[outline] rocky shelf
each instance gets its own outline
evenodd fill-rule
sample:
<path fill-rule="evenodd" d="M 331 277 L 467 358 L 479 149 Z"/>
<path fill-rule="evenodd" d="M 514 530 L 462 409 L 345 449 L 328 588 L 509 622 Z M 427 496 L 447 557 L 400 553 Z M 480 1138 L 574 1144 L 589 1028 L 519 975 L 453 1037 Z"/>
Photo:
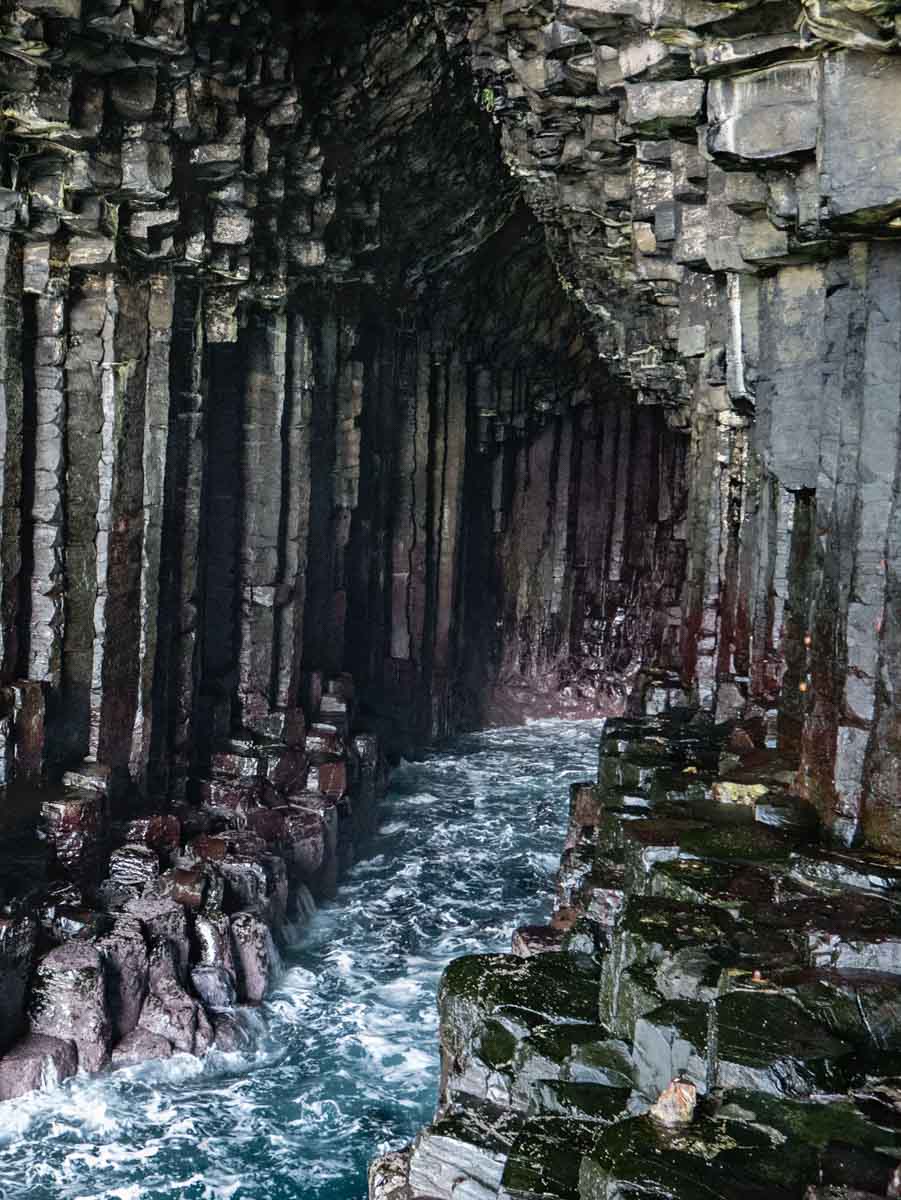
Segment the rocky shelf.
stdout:
<path fill-rule="evenodd" d="M 816 838 L 814 814 L 795 794 L 796 763 L 769 746 L 764 722 L 715 724 L 704 712 L 676 708 L 656 717 L 608 720 L 600 749 L 598 782 L 572 786 L 569 824 L 550 925 L 517 930 L 511 955 L 472 955 L 450 963 L 439 988 L 442 1076 L 437 1114 L 409 1148 L 373 1162 L 370 1174 L 370 1200 L 607 1200 L 643 1196 L 670 1200 L 867 1200 L 900 1194 L 901 1166 L 901 859 L 826 847 Z"/>
<path fill-rule="evenodd" d="M 301 708 L 272 713 L 218 743 L 206 775 L 191 778 L 188 803 L 152 810 L 135 798 L 112 813 L 106 788 L 109 773 L 95 763 L 65 773 L 59 786 L 42 790 L 18 807 L 16 827 L 6 830 L 0 861 L 0 1102 L 55 1085 L 75 1074 L 169 1057 L 176 1052 L 201 1055 L 214 1046 L 225 1051 L 247 1047 L 251 1039 L 239 1015 L 241 1006 L 260 1004 L 279 971 L 281 951 L 293 945 L 320 899 L 333 897 L 337 882 L 373 831 L 386 773 L 376 736 L 352 732 L 354 708 L 352 679 L 310 680 L 316 706 L 308 726 Z"/>

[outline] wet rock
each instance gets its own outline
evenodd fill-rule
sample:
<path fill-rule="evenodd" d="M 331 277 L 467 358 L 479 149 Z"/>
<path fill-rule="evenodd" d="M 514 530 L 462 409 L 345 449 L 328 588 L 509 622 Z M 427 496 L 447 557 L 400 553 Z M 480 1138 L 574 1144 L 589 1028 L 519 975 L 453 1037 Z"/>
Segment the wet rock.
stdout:
<path fill-rule="evenodd" d="M 85 792 L 95 792 L 105 796 L 109 788 L 111 771 L 108 765 L 95 762 L 83 762 L 79 767 L 67 771 L 63 774 L 62 781 L 63 787 Z"/>
<path fill-rule="evenodd" d="M 170 863 L 173 857 L 179 850 L 181 839 L 181 823 L 176 815 L 163 813 L 136 819 L 127 823 L 123 832 L 124 840 L 130 844 L 142 844 L 155 852 L 163 863 Z"/>
<path fill-rule="evenodd" d="M 420 1132 L 411 1148 L 408 1163 L 398 1164 L 398 1175 L 405 1174 L 412 1196 L 428 1196 L 440 1200 L 450 1200 L 459 1195 L 495 1195 L 500 1184 L 507 1156 L 515 1138 L 516 1124 L 509 1115 L 489 1107 L 468 1107 L 451 1112 Z"/>
<path fill-rule="evenodd" d="M 789 998 L 762 992 L 734 992 L 720 998 L 715 1005 L 716 1054 L 715 1085 L 721 1088 L 747 1088 L 786 1097 L 805 1097 L 817 1092 L 841 1092 L 846 1085 L 851 1047 L 833 1036 Z"/>
<path fill-rule="evenodd" d="M 806 1010 L 839 1038 L 861 1047 L 891 1052 L 901 1051 L 901 1001 L 896 976 L 862 971 L 840 972 L 827 969 L 782 975 L 779 980 L 781 986 L 789 988 Z"/>
<path fill-rule="evenodd" d="M 236 1000 L 236 988 L 234 974 L 224 967 L 213 965 L 200 965 L 192 968 L 190 975 L 192 987 L 207 1009 L 226 1009 L 232 1007 Z"/>
<path fill-rule="evenodd" d="M 139 921 L 143 931 L 149 954 L 149 982 L 152 990 L 162 977 L 172 976 L 181 981 L 185 980 L 189 956 L 188 925 L 184 907 L 170 900 L 153 897 L 145 897 L 138 900 L 129 901 L 125 907 L 125 913 Z"/>
<path fill-rule="evenodd" d="M 0 914 L 0 1053 L 23 1032 L 26 992 L 37 944 L 38 931 L 36 922 L 30 916 L 8 916 Z"/>
<path fill-rule="evenodd" d="M 112 1049 L 112 1064 L 114 1068 L 140 1065 L 145 1062 L 172 1057 L 173 1049 L 172 1043 L 166 1038 L 142 1028 L 136 1028 L 128 1034 Z"/>
<path fill-rule="evenodd" d="M 251 912 L 241 912 L 231 917 L 231 931 L 233 954 L 237 979 L 238 996 L 243 1003 L 258 1004 L 262 1002 L 280 966 L 278 955 L 268 924 L 256 914 Z"/>
<path fill-rule="evenodd" d="M 53 1038 L 73 1041 L 77 1049 L 79 1070 L 98 1071 L 108 1063 L 112 1039 L 112 1030 L 107 1003 L 106 982 L 103 958 L 97 948 L 85 943 L 71 942 L 49 952 L 38 964 L 29 1005 L 29 1021 L 32 1031 Z"/>
<path fill-rule="evenodd" d="M 541 1197 L 577 1198 L 580 1194 L 579 1179 L 581 1157 L 592 1145 L 597 1132 L 597 1125 L 561 1118 L 546 1118 L 531 1121 L 520 1131 L 509 1153 L 498 1195 L 505 1200 L 537 1200 Z"/>
<path fill-rule="evenodd" d="M 44 801 L 41 808 L 41 817 L 44 834 L 51 849 L 55 866 L 64 877 L 79 880 L 89 880 L 98 875 L 101 855 L 101 844 L 105 829 L 105 799 L 98 790 L 69 791 L 64 797 Z"/>
<path fill-rule="evenodd" d="M 706 1120 L 694 1123 L 683 1130 L 665 1128 L 646 1117 L 622 1122 L 602 1131 L 582 1156 L 578 1176 L 578 1195 L 585 1200 L 603 1200 L 618 1193 L 627 1195 L 637 1180 L 647 1193 L 664 1200 L 696 1200 L 700 1194 L 715 1200 L 790 1200 L 816 1169 L 816 1155 L 793 1139 L 775 1146 L 766 1131 L 744 1125 L 726 1130 L 719 1123 Z"/>
<path fill-rule="evenodd" d="M 267 747 L 262 755 L 261 775 L 278 793 L 289 794 L 304 787 L 308 772 L 308 756 L 303 750 L 284 747 L 278 748 Z"/>
<path fill-rule="evenodd" d="M 412 1200 L 408 1184 L 409 1151 L 391 1152 L 374 1159 L 369 1168 L 368 1179 L 370 1200 Z"/>
<path fill-rule="evenodd" d="M 164 873 L 157 882 L 154 888 L 156 894 L 194 912 L 204 909 L 218 909 L 222 904 L 224 893 L 224 881 L 219 871 L 210 869 L 202 865 L 198 867 L 176 867 Z"/>
<path fill-rule="evenodd" d="M 136 888 L 141 890 L 150 885 L 159 877 L 160 869 L 159 859 L 155 851 L 144 845 L 128 845 L 111 853 L 109 865 L 109 878 L 112 884 L 125 889 Z"/>
<path fill-rule="evenodd" d="M 194 933 L 199 961 L 203 965 L 223 968 L 234 976 L 235 972 L 231 933 L 231 923 L 228 916 L 218 911 L 208 911 L 197 916 L 194 923 Z"/>
<path fill-rule="evenodd" d="M 205 811 L 211 815 L 219 818 L 235 828 L 240 828 L 245 824 L 247 813 L 263 800 L 262 779 L 235 778 L 237 779 L 223 779 L 201 780 L 198 786 L 199 800 Z"/>
<path fill-rule="evenodd" d="M 202 1005 L 195 1000 L 171 977 L 163 977 L 156 980 L 143 1005 L 139 1023 L 140 1029 L 169 1041 L 174 1049 L 191 1054 L 203 1055 L 213 1043 L 213 1031 Z"/>
<path fill-rule="evenodd" d="M 535 954 L 553 952 L 561 949 L 564 936 L 564 931 L 548 926 L 522 926 L 514 931 L 511 946 L 512 953 L 522 957 L 528 957 Z"/>
<path fill-rule="evenodd" d="M 253 1045 L 253 1038 L 249 1030 L 236 1014 L 221 1011 L 211 1013 L 211 1019 L 214 1031 L 214 1045 L 216 1049 L 224 1053 L 240 1053 L 250 1050 Z"/>
<path fill-rule="evenodd" d="M 32 1091 L 50 1089 L 74 1075 L 78 1068 L 78 1054 L 74 1042 L 34 1032 L 16 1044 L 0 1058 L 0 1101 L 17 1099 Z"/>
<path fill-rule="evenodd" d="M 439 988 L 440 1031 L 443 1062 L 443 1086 L 445 1097 L 463 1093 L 487 1100 L 493 1070 L 505 1063 L 511 1063 L 519 1042 L 530 1034 L 532 1024 L 583 1022 L 594 1026 L 596 1011 L 597 966 L 572 954 L 562 952 L 552 955 L 539 955 L 524 959 L 515 956 L 485 955 L 458 959 L 446 969 Z M 500 1011 L 523 1010 L 533 1015 L 511 1028 L 510 1024 L 488 1026 L 488 1022 Z"/>
<path fill-rule="evenodd" d="M 639 1017 L 635 1022 L 633 1052 L 635 1086 L 652 1102 L 657 1101 L 676 1078 L 694 1089 L 696 1094 L 703 1094 L 707 1089 L 709 1013 L 706 1004 L 690 1000 L 673 1000 Z"/>
<path fill-rule="evenodd" d="M 107 1002 L 113 1042 L 119 1042 L 133 1031 L 137 1025 L 149 983 L 149 958 L 141 923 L 133 917 L 122 916 L 117 919 L 111 931 L 96 941 L 96 946 L 103 958 Z"/>

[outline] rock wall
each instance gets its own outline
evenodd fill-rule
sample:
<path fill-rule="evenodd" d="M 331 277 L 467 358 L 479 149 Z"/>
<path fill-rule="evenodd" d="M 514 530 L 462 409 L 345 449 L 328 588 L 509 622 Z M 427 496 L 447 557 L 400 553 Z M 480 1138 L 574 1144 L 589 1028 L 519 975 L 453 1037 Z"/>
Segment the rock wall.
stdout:
<path fill-rule="evenodd" d="M 901 139 L 901 63 L 894 3 L 650 3 L 643 0 L 499 1 L 482 5 L 469 31 L 481 100 L 501 128 L 505 160 L 543 224 L 560 272 L 589 315 L 599 357 L 642 405 L 654 405 L 689 439 L 687 553 L 679 669 L 683 684 L 721 717 L 755 709 L 772 713 L 782 748 L 799 752 L 799 787 L 840 842 L 862 836 L 885 849 L 896 845 L 897 709 L 895 542 L 899 405 L 898 234 L 901 188 L 896 149 Z"/>
<path fill-rule="evenodd" d="M 572 784 L 567 831 L 550 924 L 517 929 L 510 953 L 468 955 L 449 963 L 438 989 L 441 1082 L 437 1113 L 409 1147 L 375 1160 L 370 1173 L 371 1200 L 607 1200 L 622 1196 L 653 1196 L 663 1200 L 875 1200 L 898 1191 L 898 1094 L 894 1063 L 901 1033 L 898 924 L 899 868 L 883 854 L 823 849 L 808 807 L 792 793 L 793 773 L 781 752 L 763 747 L 763 722 L 717 723 L 704 711 L 678 707 L 652 718 L 608 720 L 601 740 L 597 781 Z"/>
<path fill-rule="evenodd" d="M 722 716 L 760 717 L 831 838 L 897 850 L 898 477 L 901 315 L 899 272 L 901 72 L 895 4 L 690 0 L 514 0 L 281 4 L 220 0 L 11 0 L 0 5 L 3 138 L 0 148 L 0 736 L 7 914 L 22 900 L 21 865 L 40 815 L 48 880 L 72 885 L 71 904 L 103 907 L 98 884 L 119 844 L 104 831 L 134 814 L 208 814 L 228 830 L 300 796 L 317 812 L 341 802 L 354 776 L 348 712 L 393 747 L 463 726 L 549 712 L 659 712 L 691 700 Z M 31 960 L 14 937 L 12 975 L 26 977 Z"/>

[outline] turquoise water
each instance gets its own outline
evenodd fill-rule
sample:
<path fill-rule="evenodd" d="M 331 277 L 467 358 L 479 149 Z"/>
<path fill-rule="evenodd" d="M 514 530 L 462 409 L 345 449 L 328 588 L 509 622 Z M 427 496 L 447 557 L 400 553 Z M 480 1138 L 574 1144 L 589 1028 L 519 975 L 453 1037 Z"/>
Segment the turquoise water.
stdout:
<path fill-rule="evenodd" d="M 212 1054 L 202 1063 L 187 1056 L 71 1083 L 56 1091 L 0 1106 L 0 1200 L 150 1200 L 175 1196 L 191 1200 L 365 1200 L 367 1163 L 374 1154 L 408 1141 L 433 1112 L 438 1078 L 436 987 L 446 961 L 463 953 L 506 950 L 516 925 L 544 920 L 550 908 L 551 881 L 562 846 L 570 782 L 594 775 L 601 722 L 544 722 L 464 737 L 395 772 L 369 858 L 355 867 L 341 886 L 338 900 L 317 913 L 268 1003 L 250 1015 L 257 1049 L 241 1056 Z"/>

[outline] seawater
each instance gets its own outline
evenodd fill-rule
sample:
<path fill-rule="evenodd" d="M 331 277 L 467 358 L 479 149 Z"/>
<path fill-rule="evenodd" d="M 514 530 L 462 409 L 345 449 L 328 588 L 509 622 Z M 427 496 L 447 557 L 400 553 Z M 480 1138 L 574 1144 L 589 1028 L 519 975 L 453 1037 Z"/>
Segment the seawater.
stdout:
<path fill-rule="evenodd" d="M 0 1200 L 157 1200 L 365 1200 L 367 1163 L 374 1154 L 405 1144 L 433 1114 L 438 1078 L 436 987 L 447 961 L 464 953 L 506 951 L 515 926 L 546 919 L 565 826 L 569 783 L 594 775 L 601 722 L 539 721 L 523 728 L 495 730 L 461 738 L 394 771 L 376 839 L 342 884 L 336 901 L 318 910 L 268 1002 L 248 1015 L 256 1036 L 253 1053 L 210 1056 L 202 1062 L 185 1055 L 89 1079 L 76 1079 L 52 1091 L 0 1106 Z"/>

